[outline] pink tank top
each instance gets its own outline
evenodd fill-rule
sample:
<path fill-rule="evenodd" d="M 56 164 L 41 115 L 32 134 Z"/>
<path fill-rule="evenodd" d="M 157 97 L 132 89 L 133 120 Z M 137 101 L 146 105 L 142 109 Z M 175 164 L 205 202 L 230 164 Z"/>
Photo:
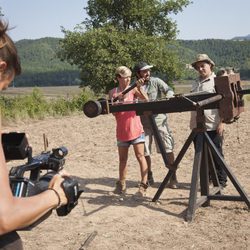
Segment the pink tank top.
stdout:
<path fill-rule="evenodd" d="M 116 120 L 117 125 L 116 128 L 116 135 L 118 140 L 121 141 L 128 141 L 133 140 L 139 137 L 144 131 L 140 120 L 140 116 L 137 116 L 135 111 L 127 111 L 125 112 L 118 112 L 114 113 Z M 130 102 L 134 101 L 134 93 L 135 92 L 131 91 L 126 94 L 126 101 Z M 112 96 L 114 97 L 116 96 L 118 92 L 118 88 L 114 88 L 113 90 L 112 88 Z"/>

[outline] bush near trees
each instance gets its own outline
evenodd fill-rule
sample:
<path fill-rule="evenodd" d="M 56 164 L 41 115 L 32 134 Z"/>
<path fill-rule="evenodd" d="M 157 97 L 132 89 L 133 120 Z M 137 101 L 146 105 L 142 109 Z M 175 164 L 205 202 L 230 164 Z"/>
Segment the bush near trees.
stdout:
<path fill-rule="evenodd" d="M 77 112 L 82 111 L 83 104 L 90 99 L 93 99 L 97 96 L 94 96 L 93 92 L 83 89 L 81 93 L 70 98 L 65 98 L 61 97 L 53 99 L 48 99 L 36 88 L 34 88 L 33 92 L 28 95 L 12 97 L 8 97 L 0 94 L 0 104 L 1 114 L 4 122 L 21 120 L 23 121 L 31 119 L 42 119 L 46 117 L 55 116 L 61 116 L 70 115 Z"/>

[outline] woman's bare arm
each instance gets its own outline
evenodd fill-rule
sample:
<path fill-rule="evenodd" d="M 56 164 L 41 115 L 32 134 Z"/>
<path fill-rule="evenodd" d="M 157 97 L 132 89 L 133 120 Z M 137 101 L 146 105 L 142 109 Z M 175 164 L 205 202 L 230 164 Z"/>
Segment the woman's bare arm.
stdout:
<path fill-rule="evenodd" d="M 2 147 L 0 145 L 0 235 L 30 225 L 41 217 L 53 208 L 57 207 L 59 199 L 56 194 L 53 190 L 48 190 L 40 194 L 31 197 L 19 198 L 13 196 L 10 188 L 8 172 L 4 156 Z M 59 193 L 61 204 L 67 204 L 67 199 L 63 190 L 60 185 L 63 180 L 62 176 L 56 175 L 53 179 L 53 188 Z"/>

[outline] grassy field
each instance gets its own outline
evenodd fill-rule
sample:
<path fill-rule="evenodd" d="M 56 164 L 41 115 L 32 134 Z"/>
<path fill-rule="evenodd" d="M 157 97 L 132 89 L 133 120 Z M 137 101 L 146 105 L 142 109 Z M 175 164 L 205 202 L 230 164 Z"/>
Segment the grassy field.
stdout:
<path fill-rule="evenodd" d="M 44 96 L 50 98 L 67 97 L 71 97 L 80 93 L 82 89 L 78 86 L 59 86 L 57 87 L 37 87 L 35 88 L 39 89 Z M 11 87 L 9 88 L 0 94 L 2 94 L 8 96 L 26 95 L 31 94 L 34 89 L 33 87 L 25 87 L 15 88 Z"/>
<path fill-rule="evenodd" d="M 71 96 L 79 94 L 82 90 L 79 86 L 60 86 L 56 87 L 37 87 L 45 97 L 51 98 L 66 97 L 71 97 Z M 26 95 L 31 94 L 34 88 L 32 87 L 27 87 L 13 88 L 11 87 L 1 93 L 2 95 L 11 96 Z M 188 93 L 190 90 L 191 85 L 175 85 L 175 92 L 178 93 Z"/>

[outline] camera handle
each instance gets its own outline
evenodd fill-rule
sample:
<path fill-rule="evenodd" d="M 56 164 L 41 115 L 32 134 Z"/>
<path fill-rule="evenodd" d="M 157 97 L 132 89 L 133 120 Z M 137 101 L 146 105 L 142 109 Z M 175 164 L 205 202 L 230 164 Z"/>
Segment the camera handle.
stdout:
<path fill-rule="evenodd" d="M 77 180 L 71 178 L 66 176 L 64 176 L 64 180 L 62 183 L 62 187 L 64 191 L 68 201 L 66 205 L 62 206 L 57 209 L 56 210 L 58 216 L 65 216 L 70 213 L 73 208 L 78 204 L 78 199 L 83 191 L 79 189 L 79 185 L 77 181 Z"/>

